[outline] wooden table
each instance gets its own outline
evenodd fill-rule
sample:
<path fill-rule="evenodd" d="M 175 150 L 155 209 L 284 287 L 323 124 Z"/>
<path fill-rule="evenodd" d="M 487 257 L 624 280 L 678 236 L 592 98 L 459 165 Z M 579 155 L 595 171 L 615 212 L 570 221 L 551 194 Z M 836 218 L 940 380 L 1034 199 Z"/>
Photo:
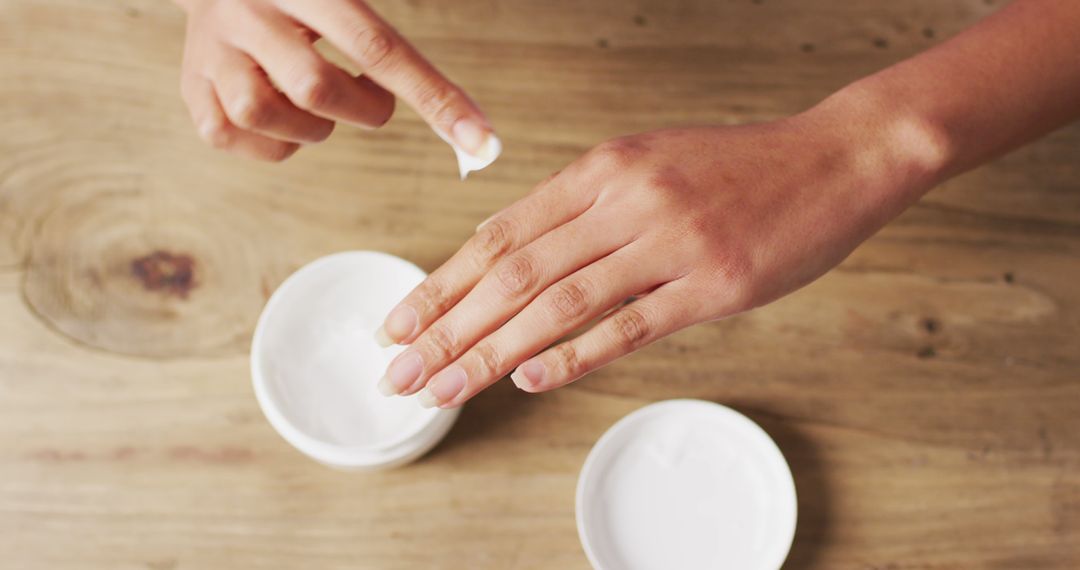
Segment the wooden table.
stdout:
<path fill-rule="evenodd" d="M 474 400 L 444 443 L 414 466 L 379 474 L 340 474 L 303 458 L 272 431 L 253 400 L 247 361 L 250 332 L 264 300 L 290 271 L 321 255 L 346 249 L 383 249 L 432 269 L 452 253 L 480 220 L 595 144 L 615 135 L 683 123 L 736 123 L 769 119 L 800 111 L 850 80 L 924 49 L 997 8 L 994 0 L 815 0 L 379 1 L 375 5 L 482 103 L 501 132 L 507 151 L 496 166 L 461 184 L 449 150 L 407 109 L 373 135 L 346 128 L 282 165 L 256 164 L 214 152 L 197 141 L 176 88 L 184 17 L 164 0 L 2 0 L 0 15 L 0 567 L 181 569 L 230 568 L 585 568 L 574 524 L 573 492 L 580 464 L 599 435 L 621 416 L 653 400 L 691 396 L 730 404 L 759 422 L 778 442 L 793 468 L 800 500 L 799 525 L 789 569 L 1079 568 L 1080 549 L 1080 128 L 1072 127 L 937 189 L 822 280 L 768 308 L 682 332 L 563 390 L 532 397 L 503 382 Z M 154 278 L 191 262 L 192 278 Z"/>

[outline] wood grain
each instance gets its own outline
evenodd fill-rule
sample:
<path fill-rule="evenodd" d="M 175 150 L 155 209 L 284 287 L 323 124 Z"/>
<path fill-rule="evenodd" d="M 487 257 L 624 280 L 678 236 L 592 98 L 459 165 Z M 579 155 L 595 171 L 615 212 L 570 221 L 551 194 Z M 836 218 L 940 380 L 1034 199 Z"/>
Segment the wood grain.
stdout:
<path fill-rule="evenodd" d="M 993 0 L 840 1 L 724 0 L 376 2 L 377 6 L 487 108 L 507 147 L 500 163 L 465 183 L 457 182 L 451 152 L 407 109 L 376 134 L 342 128 L 328 141 L 279 166 L 257 164 L 214 153 L 197 142 L 176 89 L 184 17 L 164 0 L 4 0 L 0 5 L 0 409 L 0 566 L 7 568 L 585 568 L 573 518 L 573 491 L 580 463 L 599 435 L 619 417 L 650 401 L 683 396 L 711 399 L 743 410 L 775 436 L 794 470 L 800 499 L 800 523 L 789 569 L 1080 568 L 1080 128 L 1074 126 L 939 188 L 819 282 L 763 310 L 682 332 L 561 391 L 530 397 L 503 383 L 470 403 L 447 440 L 419 463 L 393 472 L 365 475 L 336 473 L 303 458 L 270 430 L 251 394 L 246 355 L 251 328 L 266 297 L 289 272 L 319 255 L 347 249 L 380 249 L 414 260 L 429 271 L 449 256 L 481 220 L 596 143 L 615 135 L 676 124 L 765 120 L 799 111 L 850 80 L 926 48 L 997 8 Z"/>

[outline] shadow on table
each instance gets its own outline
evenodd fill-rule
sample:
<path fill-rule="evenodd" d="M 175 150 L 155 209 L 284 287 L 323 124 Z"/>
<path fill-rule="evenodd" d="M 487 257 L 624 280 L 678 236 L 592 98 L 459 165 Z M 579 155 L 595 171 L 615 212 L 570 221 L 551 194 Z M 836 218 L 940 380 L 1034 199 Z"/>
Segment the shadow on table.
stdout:
<path fill-rule="evenodd" d="M 424 462 L 430 460 L 438 461 L 447 451 L 466 445 L 473 440 L 481 438 L 504 429 L 507 421 L 528 413 L 529 408 L 535 408 L 529 401 L 531 395 L 520 390 L 507 378 L 503 378 L 471 399 L 446 437 L 433 450 L 420 460 Z M 534 398 L 532 404 L 537 403 Z"/>
<path fill-rule="evenodd" d="M 736 409 L 751 418 L 770 434 L 781 450 L 790 466 L 795 483 L 798 500 L 798 521 L 793 544 L 786 562 L 783 570 L 803 570 L 820 567 L 818 560 L 824 546 L 829 542 L 832 505 L 827 475 L 817 445 L 788 422 L 767 413 L 735 405 Z"/>

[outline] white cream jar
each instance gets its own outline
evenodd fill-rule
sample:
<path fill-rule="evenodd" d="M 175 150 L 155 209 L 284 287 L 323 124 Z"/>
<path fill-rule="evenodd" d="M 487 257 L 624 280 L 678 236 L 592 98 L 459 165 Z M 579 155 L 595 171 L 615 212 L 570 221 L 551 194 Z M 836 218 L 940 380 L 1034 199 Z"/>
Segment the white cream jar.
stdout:
<path fill-rule="evenodd" d="M 587 457 L 577 483 L 576 512 L 580 540 L 590 562 L 595 570 L 649 570 L 686 569 L 777 570 L 782 566 L 794 538 L 798 506 L 793 478 L 783 455 L 765 431 L 748 418 L 729 408 L 703 400 L 668 400 L 648 405 L 622 418 L 601 437 Z"/>
<path fill-rule="evenodd" d="M 267 302 L 258 322 L 251 347 L 251 366 L 255 394 L 266 417 L 278 433 L 301 452 L 324 464 L 341 469 L 376 469 L 394 467 L 416 459 L 436 445 L 450 429 L 461 410 L 423 409 L 413 397 L 385 398 L 375 386 L 392 358 L 404 349 L 399 346 L 381 349 L 372 337 L 382 320 L 398 301 L 425 278 L 425 272 L 409 262 L 387 254 L 369 251 L 354 251 L 330 255 L 311 262 L 286 279 Z"/>

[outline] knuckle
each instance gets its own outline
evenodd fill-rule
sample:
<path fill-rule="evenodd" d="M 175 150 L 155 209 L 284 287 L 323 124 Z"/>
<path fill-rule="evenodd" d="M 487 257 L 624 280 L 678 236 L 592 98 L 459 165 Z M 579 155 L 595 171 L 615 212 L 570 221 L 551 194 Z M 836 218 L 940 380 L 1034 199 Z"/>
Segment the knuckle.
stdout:
<path fill-rule="evenodd" d="M 538 273 L 535 267 L 535 263 L 527 255 L 519 253 L 511 256 L 497 266 L 495 273 L 500 292 L 508 298 L 515 299 L 525 294 L 534 288 L 538 280 Z"/>
<path fill-rule="evenodd" d="M 352 34 L 352 42 L 353 52 L 356 56 L 360 65 L 367 70 L 378 68 L 384 66 L 391 61 L 391 57 L 397 50 L 397 42 L 394 33 L 383 27 L 358 24 Z"/>
<path fill-rule="evenodd" d="M 224 149 L 230 147 L 234 139 L 233 132 L 228 123 L 223 118 L 217 117 L 204 120 L 199 128 L 199 133 L 202 139 L 211 146 L 218 149 Z"/>
<path fill-rule="evenodd" d="M 477 370 L 483 378 L 493 379 L 503 375 L 503 360 L 499 352 L 491 342 L 484 342 L 475 346 L 473 349 L 475 365 Z"/>
<path fill-rule="evenodd" d="M 512 250 L 512 228 L 511 223 L 503 219 L 495 219 L 484 226 L 473 238 L 475 255 L 478 265 L 482 269 L 488 268 L 497 260 Z"/>
<path fill-rule="evenodd" d="M 724 248 L 720 247 L 728 237 L 722 233 L 718 236 L 714 236 L 715 232 L 713 230 L 717 225 L 716 218 L 702 213 L 693 213 L 685 217 L 684 225 L 687 233 L 694 238 L 696 242 L 700 244 L 702 248 L 701 254 L 711 254 L 706 257 L 716 257 L 715 252 L 723 252 Z"/>
<path fill-rule="evenodd" d="M 258 129 L 266 127 L 272 120 L 274 109 L 267 96 L 256 94 L 249 94 L 235 100 L 230 108 L 230 117 L 237 126 L 246 129 Z"/>
<path fill-rule="evenodd" d="M 615 138 L 599 145 L 589 152 L 586 158 L 591 167 L 606 172 L 617 172 L 632 167 L 640 157 L 644 148 L 641 143 L 629 138 Z"/>
<path fill-rule="evenodd" d="M 727 305 L 733 310 L 739 311 L 751 308 L 756 305 L 755 300 L 755 293 L 759 288 L 754 286 L 754 263 L 750 256 L 730 253 L 712 263 L 712 280 L 720 285 Z"/>
<path fill-rule="evenodd" d="M 612 318 L 612 334 L 619 345 L 628 349 L 633 349 L 638 347 L 649 337 L 651 330 L 648 320 L 640 310 L 631 306 L 627 306 L 615 313 Z"/>
<path fill-rule="evenodd" d="M 564 377 L 569 380 L 577 377 L 583 374 L 583 364 L 576 350 L 571 342 L 565 342 L 558 345 L 552 349 L 553 357 L 557 366 L 561 370 Z"/>
<path fill-rule="evenodd" d="M 444 312 L 449 308 L 450 300 L 446 287 L 436 280 L 428 278 L 415 292 L 417 303 L 422 314 L 436 314 Z"/>
<path fill-rule="evenodd" d="M 456 341 L 452 332 L 447 328 L 443 326 L 432 326 L 425 335 L 425 352 L 434 358 L 428 362 L 443 362 L 452 359 L 456 351 Z"/>
<path fill-rule="evenodd" d="M 295 84 L 291 93 L 291 97 L 298 106 L 307 111 L 324 109 L 332 100 L 335 93 L 328 74 L 325 70 L 319 69 L 305 74 Z"/>
<path fill-rule="evenodd" d="M 578 281 L 568 281 L 555 286 L 551 297 L 550 304 L 554 314 L 564 321 L 573 321 L 585 314 L 588 309 L 588 300 L 583 286 Z"/>
<path fill-rule="evenodd" d="M 646 180 L 646 184 L 651 196 L 658 206 L 675 205 L 681 205 L 684 201 L 680 196 L 689 185 L 689 182 L 681 171 L 671 166 L 666 166 L 649 173 Z"/>

